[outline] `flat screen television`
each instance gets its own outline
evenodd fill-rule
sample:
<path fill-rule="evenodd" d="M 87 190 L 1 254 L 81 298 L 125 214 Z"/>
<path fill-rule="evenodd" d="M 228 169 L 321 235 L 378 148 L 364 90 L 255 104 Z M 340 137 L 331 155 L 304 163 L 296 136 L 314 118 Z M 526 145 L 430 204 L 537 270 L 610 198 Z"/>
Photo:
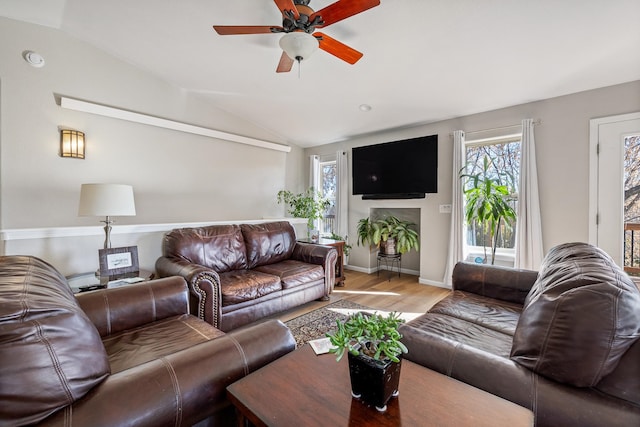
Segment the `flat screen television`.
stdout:
<path fill-rule="evenodd" d="M 438 135 L 433 135 L 403 140 L 352 148 L 352 177 L 353 195 L 362 195 L 362 199 L 399 199 L 424 198 L 427 193 L 437 193 L 438 167 Z"/>

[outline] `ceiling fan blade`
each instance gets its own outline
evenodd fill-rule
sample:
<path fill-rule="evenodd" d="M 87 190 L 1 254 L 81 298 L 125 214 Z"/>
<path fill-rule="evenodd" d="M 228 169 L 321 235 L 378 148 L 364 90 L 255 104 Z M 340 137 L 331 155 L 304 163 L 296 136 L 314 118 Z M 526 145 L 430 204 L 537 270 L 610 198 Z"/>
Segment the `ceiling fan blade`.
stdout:
<path fill-rule="evenodd" d="M 278 66 L 276 70 L 277 73 L 288 72 L 291 70 L 294 62 L 283 50 Z"/>
<path fill-rule="evenodd" d="M 236 26 L 214 25 L 213 27 L 219 35 L 230 35 L 253 34 L 257 34 L 278 32 L 283 30 L 283 28 L 279 26 Z M 277 31 L 272 31 L 273 28 Z"/>
<path fill-rule="evenodd" d="M 362 53 L 330 37 L 323 33 L 316 32 L 312 35 L 319 39 L 319 48 L 350 64 L 355 64 L 363 55 Z"/>
<path fill-rule="evenodd" d="M 298 11 L 294 4 L 293 0 L 274 0 L 278 8 L 283 14 L 284 15 L 284 10 L 292 11 L 293 15 L 296 20 L 299 19 L 300 16 Z"/>
<path fill-rule="evenodd" d="M 318 25 L 317 28 L 323 28 L 344 19 L 357 14 L 381 4 L 379 0 L 352 0 L 348 1 L 344 0 L 340 0 L 312 14 L 309 19 L 311 23 L 316 16 L 321 16 L 323 23 L 322 25 Z"/>

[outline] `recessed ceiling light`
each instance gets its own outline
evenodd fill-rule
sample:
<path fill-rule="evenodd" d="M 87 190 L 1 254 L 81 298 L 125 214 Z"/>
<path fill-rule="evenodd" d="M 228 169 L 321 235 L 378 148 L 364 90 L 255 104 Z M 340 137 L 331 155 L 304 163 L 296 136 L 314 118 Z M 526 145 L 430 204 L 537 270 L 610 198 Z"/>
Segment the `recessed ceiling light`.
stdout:
<path fill-rule="evenodd" d="M 367 112 L 371 110 L 373 108 L 370 105 L 366 104 L 361 104 L 359 107 L 360 110 L 364 112 Z"/>
<path fill-rule="evenodd" d="M 23 57 L 27 63 L 28 63 L 34 67 L 39 68 L 43 67 L 45 63 L 45 61 L 43 57 L 39 54 L 35 52 L 31 51 L 24 51 L 23 53 Z"/>

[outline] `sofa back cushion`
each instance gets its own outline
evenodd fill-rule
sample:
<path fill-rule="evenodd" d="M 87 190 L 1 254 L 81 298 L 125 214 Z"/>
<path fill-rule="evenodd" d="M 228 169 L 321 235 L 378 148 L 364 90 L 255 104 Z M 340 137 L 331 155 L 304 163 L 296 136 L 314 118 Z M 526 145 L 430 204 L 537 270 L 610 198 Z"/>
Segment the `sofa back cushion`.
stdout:
<path fill-rule="evenodd" d="M 241 228 L 245 243 L 246 249 L 248 268 L 253 268 L 258 266 L 271 264 L 291 258 L 296 242 L 295 231 L 290 223 L 286 221 L 275 222 L 258 224 L 241 224 Z"/>
<path fill-rule="evenodd" d="M 608 255 L 601 250 L 585 243 L 569 243 L 554 247 L 544 259 L 537 280 L 526 299 L 523 311 L 516 328 L 511 354 L 512 359 L 535 372 L 557 381 L 580 387 L 594 386 L 604 377 L 613 371 L 626 351 L 640 336 L 640 292 L 636 286 Z"/>
<path fill-rule="evenodd" d="M 65 278 L 51 266 L 40 259 L 24 256 L 0 256 L 0 425 L 19 425 L 36 423 L 56 411 L 73 403 L 106 378 L 110 372 L 108 358 L 98 331 L 80 308 Z"/>
<path fill-rule="evenodd" d="M 165 235 L 163 242 L 163 256 L 180 259 L 210 268 L 220 273 L 247 268 L 245 246 L 239 225 L 216 225 L 203 227 L 175 229 Z"/>

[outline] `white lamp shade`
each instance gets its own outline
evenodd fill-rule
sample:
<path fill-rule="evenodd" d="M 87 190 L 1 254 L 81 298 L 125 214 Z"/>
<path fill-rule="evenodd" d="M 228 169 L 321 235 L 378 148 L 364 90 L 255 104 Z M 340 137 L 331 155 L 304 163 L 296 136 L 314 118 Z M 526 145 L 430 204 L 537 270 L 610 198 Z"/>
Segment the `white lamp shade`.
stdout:
<path fill-rule="evenodd" d="M 293 60 L 299 60 L 307 59 L 319 48 L 319 42 L 315 37 L 310 34 L 303 32 L 291 32 L 286 34 L 280 39 L 279 44 L 286 54 Z"/>
<path fill-rule="evenodd" d="M 132 216 L 136 215 L 133 189 L 131 185 L 111 184 L 82 184 L 81 188 L 79 209 L 78 216 Z"/>

